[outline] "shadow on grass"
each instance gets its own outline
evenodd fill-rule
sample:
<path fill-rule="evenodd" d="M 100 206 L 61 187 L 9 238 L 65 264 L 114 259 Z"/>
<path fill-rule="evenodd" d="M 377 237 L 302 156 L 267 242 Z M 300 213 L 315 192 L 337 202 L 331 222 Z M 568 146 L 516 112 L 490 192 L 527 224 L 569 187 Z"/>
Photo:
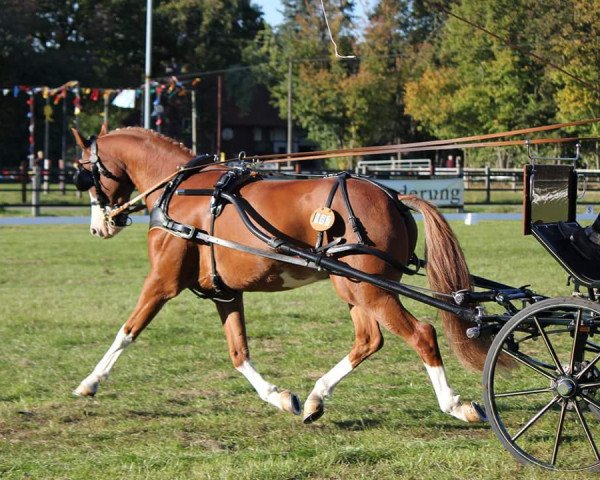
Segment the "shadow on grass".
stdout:
<path fill-rule="evenodd" d="M 352 419 L 354 420 L 336 421 L 333 422 L 337 427 L 343 430 L 354 431 L 363 431 L 380 427 L 382 423 L 380 420 L 372 419 Z"/>
<path fill-rule="evenodd" d="M 199 412 L 184 412 L 186 413 L 178 412 L 156 411 L 132 410 L 127 410 L 126 415 L 131 417 L 156 418 L 188 418 L 194 416 Z"/>

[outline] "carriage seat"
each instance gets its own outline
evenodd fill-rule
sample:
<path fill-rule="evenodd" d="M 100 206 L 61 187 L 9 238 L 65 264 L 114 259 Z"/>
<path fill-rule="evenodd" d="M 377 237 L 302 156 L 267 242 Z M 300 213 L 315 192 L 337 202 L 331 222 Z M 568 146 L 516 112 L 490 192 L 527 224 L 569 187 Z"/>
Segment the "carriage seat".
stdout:
<path fill-rule="evenodd" d="M 585 258 L 573 245 L 569 237 L 571 232 L 581 228 L 576 220 L 577 178 L 573 165 L 554 165 L 532 164 L 525 166 L 524 175 L 524 233 L 533 235 L 570 275 L 576 284 L 589 288 L 600 288 L 600 258 L 592 259 Z"/>
<path fill-rule="evenodd" d="M 561 265 L 569 274 L 575 280 L 582 286 L 592 288 L 600 288 L 600 258 L 590 260 L 585 257 L 575 249 L 570 239 L 564 235 L 565 228 L 570 229 L 580 228 L 580 225 L 576 222 L 565 222 L 563 228 L 557 223 L 536 223 L 531 226 L 532 234 Z"/>

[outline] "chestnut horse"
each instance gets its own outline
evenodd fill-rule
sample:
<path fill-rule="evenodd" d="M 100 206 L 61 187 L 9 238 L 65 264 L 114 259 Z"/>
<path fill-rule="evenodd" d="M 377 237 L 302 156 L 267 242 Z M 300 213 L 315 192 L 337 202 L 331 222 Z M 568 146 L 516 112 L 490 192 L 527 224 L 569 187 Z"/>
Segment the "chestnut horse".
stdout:
<path fill-rule="evenodd" d="M 254 386 L 261 399 L 280 409 L 298 415 L 303 412 L 299 397 L 287 390 L 281 390 L 262 377 L 251 361 L 247 341 L 242 296 L 245 291 L 283 291 L 329 277 L 338 296 L 348 304 L 355 331 L 355 340 L 349 354 L 317 381 L 304 404 L 303 415 L 306 424 L 323 415 L 324 400 L 342 379 L 383 345 L 382 326 L 408 343 L 420 357 L 430 377 L 441 410 L 463 421 L 472 422 L 485 420 L 485 414 L 476 403 L 462 403 L 448 383 L 433 326 L 419 321 L 403 306 L 397 295 L 367 283 L 217 245 L 212 248 L 206 243 L 185 239 L 164 228 L 153 226 L 148 233 L 148 250 L 151 267 L 135 308 L 118 333 L 114 342 L 90 375 L 83 380 L 74 393 L 80 396 L 93 396 L 125 348 L 134 341 L 167 301 L 187 288 L 213 298 L 222 322 L 233 366 Z M 348 203 L 342 198 L 345 192 L 369 244 L 396 261 L 390 262 L 375 255 L 353 254 L 344 256 L 341 261 L 361 271 L 397 281 L 402 273 L 399 264 L 406 265 L 414 250 L 417 236 L 416 223 L 405 205 L 423 214 L 426 235 L 427 273 L 431 287 L 438 292 L 448 293 L 470 287 L 470 276 L 459 244 L 448 224 L 434 206 L 414 196 L 391 197 L 375 185 L 361 179 L 347 178 L 347 192 L 336 191 L 330 207 L 336 214 L 334 226 L 325 233 L 326 243 L 340 237 L 353 241 L 355 233 L 346 219 Z M 104 129 L 97 139 L 86 140 L 74 129 L 76 141 L 83 151 L 79 172 L 88 175 L 95 169 L 96 181 L 87 183 L 82 189 L 89 189 L 92 206 L 91 234 L 107 240 L 120 232 L 127 222 L 110 221 L 110 211 L 128 201 L 134 189 L 143 192 L 151 190 L 193 158 L 191 151 L 163 135 L 140 128 L 124 128 L 106 133 Z M 336 178 L 304 180 L 263 180 L 242 184 L 237 193 L 255 212 L 296 245 L 311 249 L 318 234 L 309 224 L 311 212 L 325 204 Z M 471 324 L 444 310 L 442 314 L 443 324 L 454 351 L 467 366 L 481 368 L 487 349 L 485 341 L 467 339 L 465 331 Z M 168 209 L 171 218 L 206 232 L 210 229 L 210 196 L 173 196 Z M 225 204 L 211 231 L 216 237 L 256 249 L 269 250 L 263 242 L 251 234 L 232 205 Z M 211 162 L 182 182 L 184 189 L 211 189 L 230 167 Z M 224 303 L 215 295 L 214 264 L 231 299 Z M 162 186 L 144 197 L 145 207 L 150 210 L 163 192 Z"/>

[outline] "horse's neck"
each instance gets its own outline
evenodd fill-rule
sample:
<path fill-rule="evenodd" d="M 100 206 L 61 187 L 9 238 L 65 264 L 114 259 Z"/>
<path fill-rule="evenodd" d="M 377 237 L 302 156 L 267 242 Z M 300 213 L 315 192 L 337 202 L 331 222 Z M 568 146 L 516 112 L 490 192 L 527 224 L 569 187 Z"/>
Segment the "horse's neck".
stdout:
<path fill-rule="evenodd" d="M 123 161 L 128 174 L 138 191 L 144 191 L 151 188 L 177 171 L 178 167 L 188 162 L 193 157 L 187 150 L 178 148 L 170 144 L 166 144 L 161 138 L 154 141 L 143 141 L 141 138 L 132 145 L 119 145 L 122 151 L 117 156 Z"/>

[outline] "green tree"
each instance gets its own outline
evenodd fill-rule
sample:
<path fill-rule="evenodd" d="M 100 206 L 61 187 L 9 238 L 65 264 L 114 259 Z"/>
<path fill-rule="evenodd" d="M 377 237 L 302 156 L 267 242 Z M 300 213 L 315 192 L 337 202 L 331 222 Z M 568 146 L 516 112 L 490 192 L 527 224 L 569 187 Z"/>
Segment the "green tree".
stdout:
<path fill-rule="evenodd" d="M 268 86 L 275 103 L 284 119 L 287 115 L 288 67 L 292 61 L 293 118 L 295 122 L 307 131 L 309 138 L 320 144 L 322 148 L 339 148 L 352 145 L 354 141 L 353 133 L 356 129 L 347 107 L 348 79 L 356 70 L 356 62 L 339 60 L 335 57 L 319 1 L 286 0 L 284 4 L 284 22 L 276 32 L 267 30 L 257 37 L 255 47 L 248 52 L 248 61 L 262 65 L 256 71 L 257 76 Z M 324 3 L 332 33 L 341 53 L 353 52 L 356 41 L 353 35 L 352 17 L 353 3 L 349 1 Z"/>
<path fill-rule="evenodd" d="M 532 121 L 547 121 L 553 114 L 552 93 L 543 81 L 544 66 L 525 54 L 513 49 L 486 33 L 471 26 L 455 17 L 450 17 L 446 22 L 439 46 L 439 52 L 418 80 L 407 84 L 407 111 L 437 136 L 454 136 L 470 134 L 474 130 L 487 132 L 506 130 L 531 124 Z M 455 4 L 452 11 L 462 18 L 475 19 L 485 28 L 498 32 L 512 44 L 522 44 L 527 42 L 531 12 L 522 0 L 464 0 L 459 4 Z"/>
<path fill-rule="evenodd" d="M 548 36 L 542 50 L 542 45 L 538 45 L 538 51 L 547 51 L 554 64 L 560 65 L 564 71 L 548 66 L 546 70 L 547 76 L 556 87 L 555 101 L 557 109 L 557 120 L 566 121 L 581 118 L 596 118 L 600 116 L 600 9 L 596 0 L 574 0 L 570 2 L 562 2 L 558 0 L 550 0 L 544 3 L 544 13 L 541 17 L 543 31 L 547 31 L 550 24 L 555 34 Z M 596 123 L 577 130 L 596 136 L 600 133 L 600 125 Z"/>
<path fill-rule="evenodd" d="M 378 93 L 370 101 L 369 114 L 366 119 L 370 128 L 365 137 L 372 143 L 396 143 L 415 140 L 415 133 L 412 127 L 412 119 L 405 113 L 404 92 L 406 83 L 417 76 L 422 64 L 431 57 L 431 43 L 436 33 L 436 17 L 426 9 L 421 1 L 391 0 L 380 0 L 369 17 L 369 23 L 364 33 L 360 47 L 361 61 L 359 74 L 370 76 L 373 80 L 369 88 Z"/>
<path fill-rule="evenodd" d="M 571 120 L 597 115 L 598 109 L 597 93 L 551 66 L 547 59 L 582 78 L 589 84 L 598 84 L 598 62 L 589 60 L 598 57 L 598 8 L 590 1 L 563 2 L 556 0 L 542 4 L 533 0 L 462 0 L 452 6 L 450 15 L 437 42 L 436 50 L 418 79 L 408 82 L 406 86 L 406 110 L 425 129 L 442 138 L 480 133 L 496 132 L 550 123 L 556 120 Z M 503 150 L 498 160 L 502 166 L 511 160 L 507 154 L 508 150 Z M 467 22 L 475 23 L 489 32 L 476 28 Z M 583 127 L 579 132 L 590 131 Z"/>
<path fill-rule="evenodd" d="M 360 36 L 354 32 L 352 3 L 343 3 L 341 8 L 331 2 L 325 4 L 330 26 L 340 54 L 356 54 L 358 58 L 349 60 L 336 58 L 318 1 L 309 2 L 288 0 L 284 2 L 284 23 L 275 32 L 266 31 L 261 35 L 249 58 L 254 63 L 264 64 L 260 76 L 269 87 L 282 116 L 287 116 L 287 98 L 288 86 L 287 71 L 289 58 L 293 60 L 293 117 L 322 148 L 340 148 L 396 142 L 412 137 L 410 119 L 404 114 L 403 87 L 424 51 L 428 51 L 428 40 L 434 29 L 434 17 L 423 10 L 421 1 L 381 0 L 370 16 L 368 26 Z M 338 166 L 347 167 L 343 160 Z"/>
<path fill-rule="evenodd" d="M 0 11 L 0 85 L 5 87 L 17 84 L 57 86 L 71 80 L 79 80 L 82 86 L 117 88 L 136 88 L 143 83 L 146 16 L 145 3 L 138 0 L 108 0 L 101 2 L 90 0 L 5 0 Z M 153 27 L 153 76 L 167 75 L 167 68 L 177 64 L 180 72 L 223 68 L 240 63 L 242 51 L 263 27 L 260 11 L 250 0 L 155 0 Z M 15 125 L 9 133 L 0 132 L 0 155 L 4 158 L 23 158 L 27 147 L 27 125 L 23 100 L 16 101 L 12 97 L 0 98 L 0 119 L 7 119 L 3 124 Z M 100 104 L 86 104 L 80 122 L 93 127 L 99 120 Z M 200 88 L 202 94 L 211 95 L 212 84 Z M 19 119 L 18 124 L 7 121 L 12 117 Z M 71 97 L 68 102 L 70 115 L 72 111 Z"/>

